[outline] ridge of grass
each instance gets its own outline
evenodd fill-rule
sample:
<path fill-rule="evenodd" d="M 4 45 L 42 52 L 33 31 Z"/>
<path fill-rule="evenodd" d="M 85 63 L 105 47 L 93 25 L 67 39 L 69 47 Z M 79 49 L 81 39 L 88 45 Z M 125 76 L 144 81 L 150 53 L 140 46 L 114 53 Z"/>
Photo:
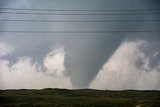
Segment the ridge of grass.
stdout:
<path fill-rule="evenodd" d="M 65 89 L 60 89 L 56 88 L 54 89 L 50 88 L 46 88 L 41 90 L 31 89 L 21 89 L 17 90 L 17 89 L 4 90 L 0 90 L 0 107 L 22 107 L 20 106 L 27 107 L 134 107 L 138 105 L 140 106 L 149 107 L 160 107 L 160 91 L 154 90 L 124 90 L 120 91 L 116 90 L 105 90 L 85 89 L 77 89 L 73 90 Z"/>

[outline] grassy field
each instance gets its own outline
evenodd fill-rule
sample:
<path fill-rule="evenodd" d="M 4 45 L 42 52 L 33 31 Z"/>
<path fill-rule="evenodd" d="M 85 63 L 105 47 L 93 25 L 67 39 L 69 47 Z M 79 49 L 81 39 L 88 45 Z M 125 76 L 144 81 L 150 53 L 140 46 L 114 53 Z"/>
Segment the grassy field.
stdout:
<path fill-rule="evenodd" d="M 104 90 L 106 91 L 98 90 L 83 89 L 75 90 L 57 89 L 53 89 L 33 90 L 29 90 L 23 89 L 21 90 L 0 90 L 0 107 L 49 107 L 160 107 L 160 91 L 142 91 L 130 90 L 118 91 L 114 91 Z"/>

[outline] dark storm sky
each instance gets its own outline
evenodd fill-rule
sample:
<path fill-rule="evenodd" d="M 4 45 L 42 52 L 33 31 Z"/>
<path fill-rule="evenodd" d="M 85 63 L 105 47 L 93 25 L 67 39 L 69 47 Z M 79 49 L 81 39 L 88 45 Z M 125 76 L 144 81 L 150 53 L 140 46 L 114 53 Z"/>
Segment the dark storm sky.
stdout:
<path fill-rule="evenodd" d="M 13 63 L 20 57 L 24 56 L 28 56 L 37 61 L 41 64 L 46 54 L 56 47 L 63 46 L 65 51 L 65 66 L 68 73 L 71 77 L 72 82 L 74 87 L 78 88 L 82 88 L 87 87 L 94 78 L 102 66 L 110 57 L 120 45 L 123 41 L 127 40 L 142 39 L 146 40 L 154 44 L 155 43 L 153 50 L 160 52 L 159 45 L 160 37 L 159 33 L 149 32 L 135 33 L 137 32 L 105 33 L 91 33 L 83 34 L 79 33 L 67 34 L 42 34 L 10 33 L 6 33 L 0 32 L 0 42 L 8 43 L 16 47 L 16 51 L 4 57 L 9 60 Z M 160 9 L 160 0 L 11 0 L 0 0 L 0 8 L 14 8 L 29 9 L 27 8 L 36 9 L 45 9 L 76 10 L 128 10 L 151 9 Z M 30 22 L 32 23 L 20 22 L 4 22 L 0 21 L 0 31 L 10 30 L 21 31 L 25 30 L 32 31 L 149 31 L 147 30 L 156 31 L 160 31 L 160 22 L 148 22 L 144 21 L 136 22 L 80 22 L 71 23 L 73 22 L 56 22 L 44 23 L 42 22 L 38 23 Z M 75 20 L 90 21 L 99 20 L 97 21 L 110 20 L 112 21 L 117 20 L 160 20 L 160 14 L 156 14 L 128 15 L 70 15 L 47 15 L 26 15 L 6 14 L 0 13 L 0 19 L 20 19 L 49 20 Z M 128 11 L 120 11 L 120 13 L 128 13 Z M 160 12 L 160 11 L 146 11 L 149 12 Z M 108 13 L 119 13 L 113 11 Z M 98 13 L 95 11 L 93 11 L 93 13 Z M 86 11 L 85 13 L 90 13 Z"/>

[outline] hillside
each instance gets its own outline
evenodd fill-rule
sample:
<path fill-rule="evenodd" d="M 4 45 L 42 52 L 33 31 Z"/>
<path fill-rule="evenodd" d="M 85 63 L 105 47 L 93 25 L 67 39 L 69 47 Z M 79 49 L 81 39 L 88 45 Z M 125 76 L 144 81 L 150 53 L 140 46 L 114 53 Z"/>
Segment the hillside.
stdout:
<path fill-rule="evenodd" d="M 32 90 L 22 89 L 20 90 L 0 90 L 0 107 L 21 107 L 19 106 L 26 107 L 53 107 L 106 107 L 104 106 L 111 107 L 135 107 L 135 106 L 139 107 L 143 106 L 144 107 L 159 107 L 160 105 L 160 91 L 142 91 L 132 90 L 116 91 L 104 90 L 106 91 L 101 90 L 81 89 L 76 90 L 58 89 L 52 89 Z"/>

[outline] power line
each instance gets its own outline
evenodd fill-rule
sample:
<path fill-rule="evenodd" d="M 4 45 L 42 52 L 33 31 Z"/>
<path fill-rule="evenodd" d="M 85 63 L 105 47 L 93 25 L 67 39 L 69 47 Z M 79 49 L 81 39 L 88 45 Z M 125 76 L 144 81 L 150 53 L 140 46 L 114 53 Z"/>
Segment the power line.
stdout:
<path fill-rule="evenodd" d="M 76 21 L 72 20 L 23 20 L 9 19 L 0 19 L 0 21 L 4 21 L 8 22 L 6 21 L 10 22 L 8 21 L 15 22 L 141 22 L 145 21 L 150 22 L 155 22 L 160 21 L 160 20 L 108 20 L 104 21 L 98 20 L 91 21 L 93 20 L 76 20 L 78 21 L 74 20 Z"/>
<path fill-rule="evenodd" d="M 28 14 L 41 15 L 142 15 L 149 14 L 147 15 L 154 14 L 160 14 L 160 13 L 154 13 L 156 12 L 152 13 L 100 13 L 102 14 L 98 13 L 99 14 L 95 13 L 37 13 L 33 12 L 35 13 L 31 12 L 5 12 L 7 11 L 3 12 L 5 11 L 1 12 L 0 13 L 7 14 Z"/>
<path fill-rule="evenodd" d="M 124 32 L 128 33 L 131 32 L 129 33 L 134 33 L 138 32 L 145 33 L 145 32 L 150 33 L 148 32 L 153 33 L 159 33 L 160 31 L 18 31 L 12 30 L 14 31 L 9 30 L 11 31 L 0 31 L 0 32 L 5 33 L 49 33 L 47 34 L 54 33 L 61 33 L 59 34 L 63 33 L 61 34 L 72 33 L 126 33 Z"/>
<path fill-rule="evenodd" d="M 21 10 L 34 11 L 159 11 L 160 9 L 126 9 L 128 10 L 124 9 L 111 9 L 113 10 L 109 9 L 106 10 L 102 9 L 104 10 L 100 9 L 95 9 L 97 10 L 93 9 L 88 10 L 90 9 L 41 9 L 27 8 L 0 8 L 2 10 Z"/>

